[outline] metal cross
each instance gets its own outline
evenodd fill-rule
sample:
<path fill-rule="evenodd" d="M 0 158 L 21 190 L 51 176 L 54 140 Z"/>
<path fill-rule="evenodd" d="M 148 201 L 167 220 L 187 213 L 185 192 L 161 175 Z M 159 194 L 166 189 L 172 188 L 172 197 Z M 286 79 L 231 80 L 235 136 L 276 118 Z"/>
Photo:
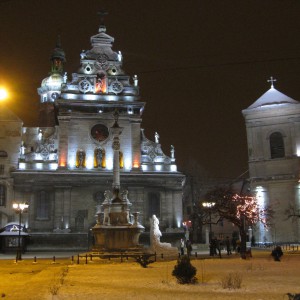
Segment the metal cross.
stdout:
<path fill-rule="evenodd" d="M 101 11 L 97 13 L 100 17 L 100 25 L 104 25 L 104 17 L 108 15 L 108 12 L 104 10 L 101 10 Z"/>
<path fill-rule="evenodd" d="M 267 80 L 267 82 L 271 82 L 271 88 L 274 88 L 274 82 L 278 81 L 277 80 L 271 76 L 269 80 Z"/>

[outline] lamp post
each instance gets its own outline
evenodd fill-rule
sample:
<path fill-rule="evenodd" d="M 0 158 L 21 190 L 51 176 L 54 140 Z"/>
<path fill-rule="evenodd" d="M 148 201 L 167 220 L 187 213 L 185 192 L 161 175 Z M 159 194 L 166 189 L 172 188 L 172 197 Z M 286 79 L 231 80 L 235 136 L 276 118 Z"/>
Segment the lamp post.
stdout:
<path fill-rule="evenodd" d="M 18 244 L 16 256 L 16 260 L 22 260 L 22 256 L 21 241 L 21 226 L 22 216 L 23 212 L 24 212 L 28 209 L 29 205 L 25 202 L 23 203 L 13 203 L 13 208 L 16 213 L 19 214 L 19 225 L 18 240 Z"/>
<path fill-rule="evenodd" d="M 211 242 L 212 234 L 212 226 L 211 213 L 211 209 L 215 206 L 215 202 L 203 202 L 202 205 L 204 208 L 208 209 L 209 217 L 209 243 Z"/>
<path fill-rule="evenodd" d="M 2 101 L 6 99 L 7 97 L 8 99 L 8 93 L 6 89 L 1 87 L 0 88 L 0 101 Z"/>

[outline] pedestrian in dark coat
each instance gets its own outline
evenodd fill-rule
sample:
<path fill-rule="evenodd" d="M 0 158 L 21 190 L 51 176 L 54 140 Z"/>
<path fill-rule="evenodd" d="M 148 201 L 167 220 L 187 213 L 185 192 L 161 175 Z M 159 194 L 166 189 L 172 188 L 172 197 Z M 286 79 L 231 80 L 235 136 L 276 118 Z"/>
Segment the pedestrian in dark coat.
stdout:
<path fill-rule="evenodd" d="M 192 249 L 192 244 L 190 240 L 188 240 L 186 241 L 186 245 L 187 253 L 188 257 L 190 257 Z"/>
<path fill-rule="evenodd" d="M 227 235 L 225 242 L 227 253 L 227 255 L 231 255 L 232 254 L 231 251 L 231 244 L 228 236 Z"/>
<path fill-rule="evenodd" d="M 184 255 L 184 250 L 185 244 L 183 239 L 181 239 L 180 242 L 180 254 L 183 255 Z"/>
<path fill-rule="evenodd" d="M 283 254 L 282 250 L 280 246 L 276 246 L 274 250 L 273 250 L 271 254 L 273 257 L 275 262 L 276 261 L 280 261 L 280 259 L 283 255 Z"/>

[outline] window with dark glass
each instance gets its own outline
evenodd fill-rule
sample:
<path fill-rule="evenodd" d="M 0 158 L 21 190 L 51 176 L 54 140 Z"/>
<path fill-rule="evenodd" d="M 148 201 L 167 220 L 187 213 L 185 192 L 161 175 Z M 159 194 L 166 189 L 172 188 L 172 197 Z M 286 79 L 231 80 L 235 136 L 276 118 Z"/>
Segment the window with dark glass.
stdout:
<path fill-rule="evenodd" d="M 0 184 L 0 206 L 6 206 L 6 189 L 5 185 Z"/>
<path fill-rule="evenodd" d="M 152 217 L 154 215 L 159 218 L 160 216 L 160 197 L 158 193 L 151 193 L 149 194 L 148 203 L 148 217 Z"/>
<path fill-rule="evenodd" d="M 0 164 L 0 175 L 4 175 L 5 166 L 2 164 Z"/>
<path fill-rule="evenodd" d="M 0 150 L 0 156 L 1 158 L 5 158 L 9 156 L 8 155 L 6 151 L 2 150 Z"/>
<path fill-rule="evenodd" d="M 270 145 L 271 159 L 281 158 L 285 157 L 285 153 L 284 142 L 282 134 L 279 132 L 275 132 L 270 135 Z"/>
<path fill-rule="evenodd" d="M 38 194 L 36 205 L 36 218 L 39 220 L 48 220 L 49 218 L 50 208 L 49 195 L 50 194 L 45 191 L 40 191 Z"/>

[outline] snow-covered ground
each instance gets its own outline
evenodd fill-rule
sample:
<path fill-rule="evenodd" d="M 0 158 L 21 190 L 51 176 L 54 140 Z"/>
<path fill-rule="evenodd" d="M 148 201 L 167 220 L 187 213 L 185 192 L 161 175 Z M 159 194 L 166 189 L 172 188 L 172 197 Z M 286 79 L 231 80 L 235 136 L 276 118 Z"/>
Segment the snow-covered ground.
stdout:
<path fill-rule="evenodd" d="M 274 262 L 270 256 L 270 252 L 261 252 L 255 252 L 252 259 L 243 260 L 234 255 L 229 258 L 217 259 L 193 259 L 192 263 L 197 269 L 198 284 L 192 285 L 179 285 L 171 274 L 177 260 L 169 261 L 159 261 L 149 265 L 148 268 L 143 268 L 137 263 L 131 260 L 121 263 L 117 260 L 113 261 L 94 259 L 86 264 L 82 259 L 80 264 L 72 264 L 70 259 L 57 259 L 55 264 L 50 259 L 38 260 L 36 264 L 31 260 L 26 260 L 16 263 L 11 260 L 0 260 L 0 298 L 7 299 L 35 299 L 39 300 L 46 299 L 76 299 L 80 300 L 105 299 L 191 299 L 254 300 L 288 299 L 286 293 L 300 293 L 300 254 L 285 254 L 281 262 Z M 239 273 L 242 278 L 242 289 L 231 290 L 223 289 L 220 283 L 222 277 L 230 272 Z"/>

